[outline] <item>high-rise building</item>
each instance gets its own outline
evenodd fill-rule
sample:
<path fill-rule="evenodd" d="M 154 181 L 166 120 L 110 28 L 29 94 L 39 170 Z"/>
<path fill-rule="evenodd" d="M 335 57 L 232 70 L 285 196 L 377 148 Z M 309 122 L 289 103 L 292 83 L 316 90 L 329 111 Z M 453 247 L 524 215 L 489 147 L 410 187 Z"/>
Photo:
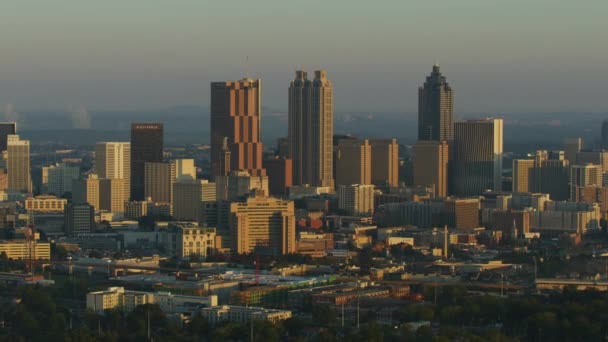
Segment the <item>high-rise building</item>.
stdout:
<path fill-rule="evenodd" d="M 353 184 L 351 185 L 340 185 L 337 190 L 338 194 L 338 207 L 351 215 L 369 215 L 373 214 L 374 206 L 374 185 L 367 185 Z"/>
<path fill-rule="evenodd" d="M 535 170 L 535 159 L 514 159 L 512 169 L 513 174 L 512 177 L 512 192 L 534 192 L 535 184 L 534 186 L 535 180 L 534 174 Z"/>
<path fill-rule="evenodd" d="M 447 142 L 431 141 L 418 140 L 413 148 L 414 152 L 413 173 L 413 184 L 416 186 L 429 187 L 433 187 L 433 193 L 435 197 L 443 197 L 447 196 L 447 184 L 448 180 L 447 176 L 448 172 L 449 147 Z"/>
<path fill-rule="evenodd" d="M 570 169 L 570 200 L 575 202 L 576 196 L 577 188 L 582 187 L 593 186 L 597 186 L 601 187 L 603 185 L 602 172 L 602 167 L 599 165 L 589 164 L 584 165 L 572 165 Z"/>
<path fill-rule="evenodd" d="M 79 178 L 80 174 L 80 168 L 76 166 L 71 166 L 61 163 L 60 163 L 46 167 L 47 181 L 47 187 L 48 193 L 54 194 L 60 196 L 68 192 L 72 193 L 72 184 L 74 180 Z"/>
<path fill-rule="evenodd" d="M 604 119 L 606 120 L 603 120 L 601 130 L 602 148 L 604 149 L 608 149 L 608 119 Z"/>
<path fill-rule="evenodd" d="M 0 153 L 3 151 L 7 150 L 8 142 L 8 135 L 13 135 L 17 134 L 16 123 L 17 122 L 0 122 Z"/>
<path fill-rule="evenodd" d="M 116 178 L 125 180 L 126 187 L 125 190 L 125 197 L 129 199 L 131 190 L 131 143 L 127 142 L 97 142 L 95 149 L 95 157 L 96 171 L 99 178 L 106 179 L 112 179 Z"/>
<path fill-rule="evenodd" d="M 600 150 L 580 150 L 576 155 L 576 162 L 571 164 L 581 165 L 585 165 L 589 163 L 601 166 L 603 173 L 608 172 L 608 151 Z"/>
<path fill-rule="evenodd" d="M 438 65 L 434 65 L 431 74 L 427 77 L 423 86 L 419 88 L 418 131 L 418 140 L 425 140 L 444 141 L 451 142 L 454 136 L 453 127 L 453 98 L 452 89 L 442 74 Z"/>
<path fill-rule="evenodd" d="M 262 253 L 276 255 L 295 253 L 297 249 L 296 243 L 295 212 L 293 201 L 283 200 L 269 197 L 256 193 L 244 200 L 231 203 L 230 208 L 229 225 L 232 238 L 232 248 L 233 252 L 241 254 L 257 251 Z"/>
<path fill-rule="evenodd" d="M 336 185 L 344 185 L 357 184 L 368 185 L 372 184 L 372 148 L 368 140 L 345 139 L 339 141 L 335 158 L 336 170 Z"/>
<path fill-rule="evenodd" d="M 451 193 L 458 196 L 476 196 L 487 190 L 502 191 L 503 125 L 503 119 L 486 119 L 461 121 L 454 124 L 454 132 L 453 165 L 450 176 Z"/>
<path fill-rule="evenodd" d="M 7 164 L 8 174 L 8 191 L 28 193 L 32 192 L 31 172 L 30 161 L 30 142 L 27 140 L 20 140 L 19 135 L 7 135 L 7 152 L 8 160 Z"/>
<path fill-rule="evenodd" d="M 576 159 L 577 153 L 581 151 L 582 149 L 583 142 L 582 138 L 569 138 L 564 141 L 564 145 L 565 157 L 570 163 L 570 164 L 574 164 L 576 163 Z"/>
<path fill-rule="evenodd" d="M 99 203 L 100 195 L 100 191 L 99 187 L 100 185 L 98 176 L 95 174 L 90 174 L 85 178 L 73 180 L 72 189 L 72 199 L 73 203 L 79 204 L 88 203 L 96 209 L 100 209 Z"/>
<path fill-rule="evenodd" d="M 197 221 L 201 218 L 202 202 L 212 202 L 216 200 L 216 190 L 215 183 L 211 183 L 206 180 L 192 179 L 178 179 L 173 185 L 173 216 L 175 220 L 186 221 Z"/>
<path fill-rule="evenodd" d="M 255 80 L 246 78 L 239 81 L 215 82 L 211 83 L 211 158 L 213 177 L 226 176 L 233 170 L 246 170 L 252 175 L 266 175 L 262 165 L 262 144 L 260 136 L 261 118 L 261 80 Z"/>
<path fill-rule="evenodd" d="M 130 196 L 132 200 L 143 200 L 145 197 L 145 163 L 152 162 L 150 163 L 162 162 L 163 158 L 163 124 L 159 123 L 133 123 L 131 126 L 131 165 Z"/>
<path fill-rule="evenodd" d="M 371 151 L 371 169 L 372 184 L 377 186 L 392 187 L 398 187 L 399 183 L 399 146 L 396 139 L 370 139 Z"/>
<path fill-rule="evenodd" d="M 230 200 L 229 201 L 237 199 L 242 196 L 249 194 L 252 190 L 256 190 L 265 194 L 269 194 L 269 180 L 267 176 L 256 175 L 252 175 L 247 171 L 231 171 L 228 176 L 220 176 L 216 177 L 216 199 L 219 200 Z"/>
<path fill-rule="evenodd" d="M 125 193 L 126 182 L 124 179 L 116 178 L 111 179 L 99 179 L 99 210 L 105 210 L 116 213 L 124 213 L 125 207 L 125 203 L 129 200 L 125 197 L 126 191 Z"/>
<path fill-rule="evenodd" d="M 70 203 L 65 208 L 65 212 L 64 216 L 65 222 L 64 226 L 66 234 L 90 233 L 95 229 L 95 222 L 94 218 L 95 208 L 87 203 L 79 204 Z"/>
<path fill-rule="evenodd" d="M 269 186 L 268 186 L 270 195 L 279 197 L 287 195 L 288 188 L 292 186 L 293 178 L 293 164 L 291 159 L 277 156 L 272 158 L 265 158 L 263 164 L 268 176 Z"/>
<path fill-rule="evenodd" d="M 444 203 L 444 206 L 442 214 L 442 221 L 450 227 L 463 230 L 470 229 L 474 229 L 479 227 L 479 215 L 480 203 L 479 198 L 447 198 Z"/>
<path fill-rule="evenodd" d="M 173 185 L 177 179 L 193 180 L 196 179 L 196 172 L 193 159 L 177 159 L 169 162 L 153 163 L 145 163 L 145 195 L 146 199 L 150 199 L 154 202 L 167 203 L 172 203 Z"/>
<path fill-rule="evenodd" d="M 290 85 L 288 98 L 289 106 L 289 156 L 293 161 L 294 175 L 294 185 L 310 184 L 314 186 L 329 187 L 334 187 L 333 172 L 333 87 L 325 70 L 317 70 L 313 81 L 308 80 L 306 71 L 299 70 Z"/>

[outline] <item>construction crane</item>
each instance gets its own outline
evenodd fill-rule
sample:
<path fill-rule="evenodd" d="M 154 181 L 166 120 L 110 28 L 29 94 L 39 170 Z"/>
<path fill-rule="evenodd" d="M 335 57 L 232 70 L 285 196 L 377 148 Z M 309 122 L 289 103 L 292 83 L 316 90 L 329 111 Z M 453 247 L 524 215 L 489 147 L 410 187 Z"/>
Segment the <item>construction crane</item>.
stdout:
<path fill-rule="evenodd" d="M 25 232 L 26 255 L 25 260 L 25 269 L 26 273 L 31 273 L 29 274 L 34 275 L 36 259 L 36 234 L 34 222 L 34 216 L 32 211 L 28 211 L 28 223 Z"/>

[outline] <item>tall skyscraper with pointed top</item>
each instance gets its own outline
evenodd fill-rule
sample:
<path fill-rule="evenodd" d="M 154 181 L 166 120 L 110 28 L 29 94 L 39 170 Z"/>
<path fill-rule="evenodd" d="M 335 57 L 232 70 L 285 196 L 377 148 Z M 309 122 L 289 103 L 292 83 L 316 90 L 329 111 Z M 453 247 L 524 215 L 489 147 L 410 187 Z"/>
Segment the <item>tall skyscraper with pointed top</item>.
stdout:
<path fill-rule="evenodd" d="M 439 65 L 434 65 L 431 74 L 427 76 L 424 85 L 419 88 L 419 105 L 418 128 L 418 140 L 430 141 L 445 141 L 449 142 L 453 140 L 453 94 L 451 86 L 447 83 L 446 78 L 441 74 Z"/>
<path fill-rule="evenodd" d="M 289 146 L 289 156 L 293 161 L 294 185 L 309 184 L 315 186 L 334 187 L 333 170 L 333 87 L 331 82 L 327 77 L 326 70 L 317 70 L 312 81 L 308 80 L 306 71 L 298 70 L 289 88 L 289 130 L 288 134 Z"/>

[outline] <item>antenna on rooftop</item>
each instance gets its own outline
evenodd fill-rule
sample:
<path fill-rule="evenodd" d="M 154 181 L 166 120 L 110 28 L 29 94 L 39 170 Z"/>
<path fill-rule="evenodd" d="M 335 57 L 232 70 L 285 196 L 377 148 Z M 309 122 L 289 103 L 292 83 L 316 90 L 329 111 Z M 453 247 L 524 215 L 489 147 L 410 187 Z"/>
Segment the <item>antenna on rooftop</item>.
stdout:
<path fill-rule="evenodd" d="M 248 55 L 246 56 L 245 67 L 245 76 L 246 78 L 250 78 L 250 75 L 248 61 Z"/>

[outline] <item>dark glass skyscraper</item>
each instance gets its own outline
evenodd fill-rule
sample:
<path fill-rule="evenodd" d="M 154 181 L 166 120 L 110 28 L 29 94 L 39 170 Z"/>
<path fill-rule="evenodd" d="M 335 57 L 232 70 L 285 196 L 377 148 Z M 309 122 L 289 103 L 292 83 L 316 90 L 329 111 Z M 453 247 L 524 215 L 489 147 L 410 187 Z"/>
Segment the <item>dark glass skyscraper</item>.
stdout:
<path fill-rule="evenodd" d="M 0 152 L 7 150 L 7 136 L 10 135 L 16 134 L 16 123 L 14 122 L 3 122 L 1 123 L 0 124 Z"/>
<path fill-rule="evenodd" d="M 604 149 L 608 149 L 608 119 L 605 119 L 602 124 L 601 132 L 602 144 L 602 148 Z"/>
<path fill-rule="evenodd" d="M 145 163 L 150 162 L 162 162 L 163 158 L 163 124 L 159 123 L 132 123 L 131 129 L 131 200 L 144 200 L 145 194 Z"/>
<path fill-rule="evenodd" d="M 418 128 L 418 140 L 429 141 L 445 141 L 449 142 L 453 140 L 453 104 L 452 89 L 446 80 L 444 76 L 442 76 L 438 65 L 434 65 L 432 73 L 427 77 L 423 87 L 419 87 L 419 105 Z"/>

